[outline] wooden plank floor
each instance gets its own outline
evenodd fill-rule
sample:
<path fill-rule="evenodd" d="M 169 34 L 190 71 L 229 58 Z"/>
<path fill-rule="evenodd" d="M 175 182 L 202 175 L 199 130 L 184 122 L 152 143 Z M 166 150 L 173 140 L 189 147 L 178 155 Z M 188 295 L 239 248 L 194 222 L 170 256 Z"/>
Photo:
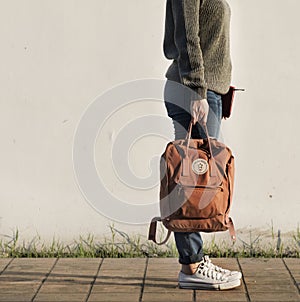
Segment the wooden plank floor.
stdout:
<path fill-rule="evenodd" d="M 189 301 L 206 301 L 255 302 L 264 301 L 269 302 L 278 301 L 285 302 L 300 302 L 300 259 L 212 259 L 215 264 L 234 270 L 241 270 L 243 274 L 243 284 L 238 288 L 226 291 L 184 290 L 177 288 L 177 277 L 179 266 L 177 259 L 169 258 L 150 259 L 140 258 L 121 259 L 69 258 L 47 258 L 43 259 L 27 258 L 16 258 L 14 259 L 0 259 L 0 301 L 11 302 L 74 302 L 78 301 L 87 302 L 98 302 L 102 301 L 113 302 L 118 301 L 133 302 L 178 301 L 182 302 Z"/>

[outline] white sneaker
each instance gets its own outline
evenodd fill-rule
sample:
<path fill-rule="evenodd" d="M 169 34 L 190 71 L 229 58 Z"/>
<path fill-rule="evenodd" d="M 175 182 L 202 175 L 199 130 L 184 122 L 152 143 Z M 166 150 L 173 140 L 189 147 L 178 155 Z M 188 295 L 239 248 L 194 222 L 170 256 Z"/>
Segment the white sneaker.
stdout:
<path fill-rule="evenodd" d="M 242 277 L 242 276 L 241 272 L 235 271 L 231 271 L 227 269 L 222 268 L 213 264 L 209 258 L 210 257 L 206 255 L 205 257 L 204 255 L 204 261 L 208 264 L 206 265 L 215 269 L 215 271 L 216 271 L 226 275 L 227 276 L 231 276 L 233 278 L 237 279 L 241 279 Z"/>
<path fill-rule="evenodd" d="M 224 273 L 216 270 L 216 267 L 211 262 L 207 256 L 202 259 L 199 265 L 196 272 L 192 275 L 188 275 L 181 272 L 179 274 L 179 287 L 186 289 L 211 289 L 220 290 L 231 289 L 240 286 L 242 281 L 238 278 L 239 274 L 235 274 L 231 275 L 229 270 L 225 270 Z M 218 269 L 224 270 L 218 267 L 217 268 Z"/>

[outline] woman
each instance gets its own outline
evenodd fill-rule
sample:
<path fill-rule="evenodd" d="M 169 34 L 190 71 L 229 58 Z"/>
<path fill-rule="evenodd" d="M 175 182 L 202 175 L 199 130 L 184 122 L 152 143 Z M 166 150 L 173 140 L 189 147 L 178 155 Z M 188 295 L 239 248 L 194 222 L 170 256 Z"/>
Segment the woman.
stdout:
<path fill-rule="evenodd" d="M 219 134 L 222 115 L 222 108 L 221 95 L 228 91 L 231 80 L 231 64 L 229 44 L 230 9 L 228 3 L 224 0 L 167 0 L 165 26 L 164 51 L 165 57 L 173 61 L 166 73 L 167 80 L 164 93 L 165 103 L 169 117 L 173 120 L 175 132 L 175 139 L 185 138 L 189 123 L 193 120 L 192 138 L 204 138 L 204 133 L 200 124 L 206 123 L 210 137 L 218 138 Z M 182 266 L 179 276 L 179 287 L 197 289 L 230 289 L 240 285 L 242 276 L 240 272 L 226 270 L 212 264 L 208 256 L 204 256 L 202 247 L 203 243 L 200 233 L 175 233 L 175 240 L 179 255 L 179 261 Z"/>

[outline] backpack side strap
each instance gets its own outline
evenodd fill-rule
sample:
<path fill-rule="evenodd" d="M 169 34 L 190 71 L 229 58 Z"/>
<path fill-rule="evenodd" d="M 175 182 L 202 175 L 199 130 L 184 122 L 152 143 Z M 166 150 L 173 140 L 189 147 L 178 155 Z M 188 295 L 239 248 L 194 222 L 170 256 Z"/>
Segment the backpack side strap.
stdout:
<path fill-rule="evenodd" d="M 231 217 L 228 217 L 226 223 L 227 224 L 230 235 L 233 242 L 234 244 L 236 241 L 236 234 L 234 225 L 233 221 Z"/>
<path fill-rule="evenodd" d="M 152 219 L 150 224 L 148 236 L 148 240 L 152 240 L 155 243 L 159 245 L 161 245 L 165 244 L 168 240 L 172 232 L 169 229 L 166 237 L 162 242 L 158 243 L 156 240 L 156 236 L 157 224 L 158 221 L 162 221 L 161 218 L 162 217 L 156 217 Z"/>

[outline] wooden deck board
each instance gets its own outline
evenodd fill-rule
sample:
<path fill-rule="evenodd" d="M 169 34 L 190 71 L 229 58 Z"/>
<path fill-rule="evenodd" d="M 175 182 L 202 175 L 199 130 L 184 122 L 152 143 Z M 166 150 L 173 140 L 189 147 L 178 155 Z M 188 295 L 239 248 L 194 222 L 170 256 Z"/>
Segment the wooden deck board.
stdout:
<path fill-rule="evenodd" d="M 291 277 L 289 272 L 281 259 L 239 259 L 250 298 L 251 301 L 267 301 L 265 302 L 274 301 L 300 301 L 300 297 L 297 289 Z"/>
<path fill-rule="evenodd" d="M 0 259 L 0 296 L 0 301 L 11 302 L 27 302 L 31 301 L 48 302 L 52 301 L 59 302 L 111 302 L 122 301 L 129 302 L 192 301 L 207 302 L 211 301 L 228 302 L 248 302 L 248 294 L 251 302 L 275 301 L 293 302 L 300 301 L 299 289 L 300 271 L 300 259 L 220 259 L 212 259 L 214 264 L 233 270 L 239 270 L 240 263 L 245 283 L 238 288 L 226 291 L 184 290 L 178 288 L 177 281 L 178 273 L 180 266 L 176 258 L 157 258 L 148 259 L 144 258 L 100 259 L 92 258 L 88 259 L 82 258 L 48 259 L 19 258 L 21 259 Z"/>

